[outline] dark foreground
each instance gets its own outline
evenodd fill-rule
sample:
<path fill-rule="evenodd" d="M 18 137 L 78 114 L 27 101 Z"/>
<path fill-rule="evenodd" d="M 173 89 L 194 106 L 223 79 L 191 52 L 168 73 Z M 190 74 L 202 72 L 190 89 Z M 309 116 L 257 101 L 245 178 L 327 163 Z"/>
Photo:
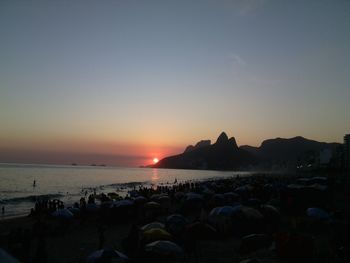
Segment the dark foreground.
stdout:
<path fill-rule="evenodd" d="M 141 188 L 131 192 L 128 198 L 122 199 L 113 193 L 90 196 L 86 204 L 84 199 L 74 208 L 65 209 L 60 205 L 45 201 L 40 202 L 31 216 L 4 221 L 0 222 L 0 247 L 23 263 L 28 262 L 63 262 L 245 262 L 349 262 L 350 250 L 349 204 L 350 198 L 349 182 L 340 176 L 330 176 L 326 177 L 270 176 L 258 175 L 247 178 L 234 178 L 203 182 L 181 183 L 170 186 L 160 186 L 155 189 Z M 106 249 L 101 257 L 91 254 L 98 249 Z M 113 250 L 124 253 L 118 255 Z"/>

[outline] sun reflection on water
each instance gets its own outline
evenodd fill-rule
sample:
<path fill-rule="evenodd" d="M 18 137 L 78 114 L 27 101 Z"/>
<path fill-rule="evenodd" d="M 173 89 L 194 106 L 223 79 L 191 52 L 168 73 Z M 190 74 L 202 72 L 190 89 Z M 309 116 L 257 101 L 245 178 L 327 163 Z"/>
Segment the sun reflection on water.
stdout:
<path fill-rule="evenodd" d="M 156 183 L 159 179 L 158 173 L 158 169 L 152 169 L 152 178 L 151 176 L 152 183 Z"/>

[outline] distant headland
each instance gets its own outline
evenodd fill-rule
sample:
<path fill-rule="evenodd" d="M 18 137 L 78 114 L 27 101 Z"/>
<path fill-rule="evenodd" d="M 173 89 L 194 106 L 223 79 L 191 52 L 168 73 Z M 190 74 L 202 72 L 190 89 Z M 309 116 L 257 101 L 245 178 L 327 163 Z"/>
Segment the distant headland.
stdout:
<path fill-rule="evenodd" d="M 287 139 L 283 138 L 270 139 L 263 141 L 260 147 L 254 147 L 246 145 L 238 147 L 234 137 L 229 138 L 225 132 L 221 132 L 215 143 L 212 144 L 210 140 L 202 140 L 194 145 L 190 145 L 186 147 L 183 153 L 161 159 L 158 163 L 146 167 L 155 168 L 192 169 L 215 170 L 293 170 L 297 169 L 302 170 L 324 169 L 326 168 L 341 169 L 341 143 L 328 143 L 311 140 L 299 136 Z"/>

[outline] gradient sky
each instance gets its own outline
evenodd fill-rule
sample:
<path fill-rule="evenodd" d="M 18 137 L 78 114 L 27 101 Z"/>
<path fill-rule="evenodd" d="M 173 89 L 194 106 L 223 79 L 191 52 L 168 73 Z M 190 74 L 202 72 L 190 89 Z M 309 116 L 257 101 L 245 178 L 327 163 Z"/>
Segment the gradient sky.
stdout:
<path fill-rule="evenodd" d="M 153 157 L 161 158 L 183 150 L 185 146 L 201 139 L 215 139 L 222 130 L 235 137 L 239 145 L 247 144 L 259 146 L 264 139 L 279 137 L 293 137 L 299 135 L 312 139 L 329 142 L 341 142 L 344 134 L 350 132 L 350 0 L 303 0 L 299 1 L 263 0 L 180 0 L 138 1 L 128 0 L 94 1 L 33 1 L 1 0 L 0 5 L 0 162 L 103 163 L 134 166 L 150 163 Z"/>

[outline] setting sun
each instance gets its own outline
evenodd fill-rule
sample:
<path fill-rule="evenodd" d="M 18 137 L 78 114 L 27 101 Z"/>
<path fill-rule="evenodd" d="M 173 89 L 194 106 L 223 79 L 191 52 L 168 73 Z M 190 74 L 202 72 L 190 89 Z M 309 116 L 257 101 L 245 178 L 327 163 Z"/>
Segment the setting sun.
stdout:
<path fill-rule="evenodd" d="M 159 159 L 158 158 L 154 158 L 153 161 L 153 163 L 156 163 L 154 164 L 158 163 Z"/>

